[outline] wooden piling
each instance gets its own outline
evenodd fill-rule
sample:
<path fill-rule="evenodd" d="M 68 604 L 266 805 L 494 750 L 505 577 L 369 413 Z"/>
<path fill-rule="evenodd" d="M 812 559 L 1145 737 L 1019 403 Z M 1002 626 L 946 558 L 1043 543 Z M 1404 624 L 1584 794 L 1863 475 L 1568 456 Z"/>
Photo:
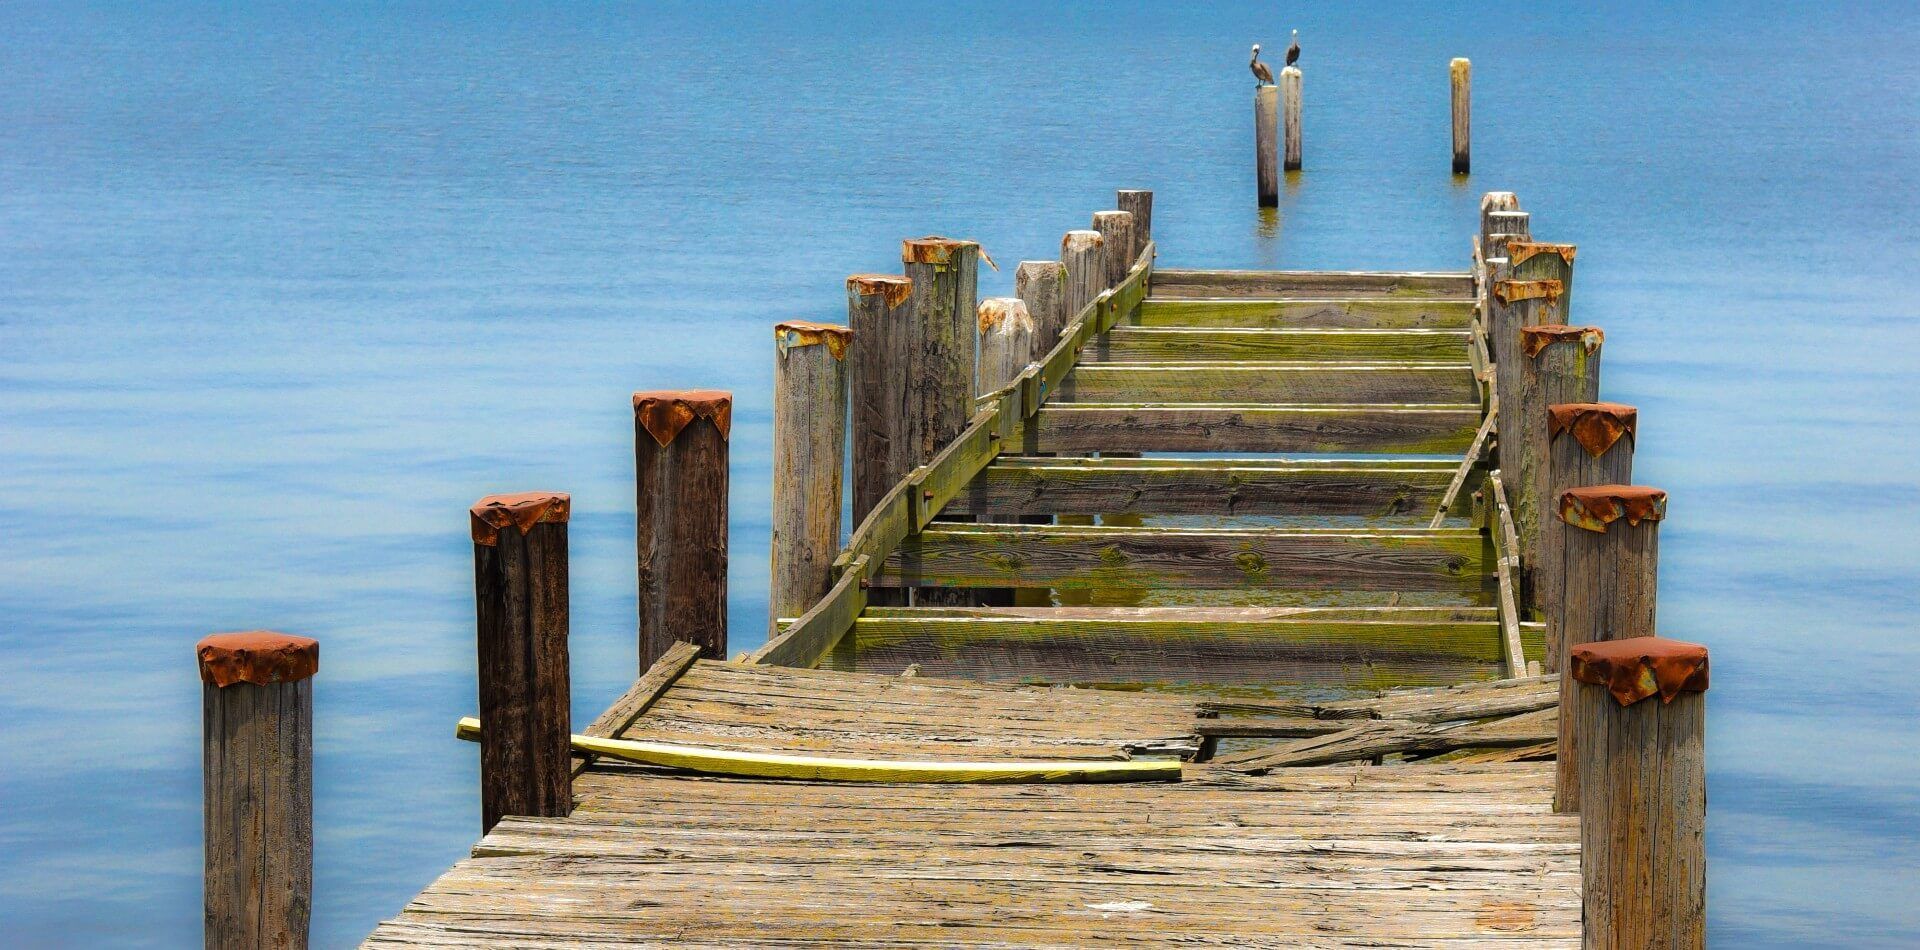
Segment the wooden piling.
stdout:
<path fill-rule="evenodd" d="M 1021 261 L 1015 270 L 1015 293 L 1026 306 L 1033 325 L 1033 344 L 1035 355 L 1044 355 L 1052 349 L 1068 319 L 1067 302 L 1068 295 L 1066 266 L 1058 261 Z"/>
<path fill-rule="evenodd" d="M 1545 513 L 1550 507 L 1549 470 L 1548 406 L 1560 403 L 1589 403 L 1598 399 L 1603 332 L 1598 328 L 1542 325 L 1522 328 L 1517 356 L 1521 360 L 1519 386 L 1510 403 L 1503 394 L 1503 406 L 1509 406 L 1518 423 L 1517 469 L 1514 473 L 1515 513 L 1523 563 L 1522 590 L 1524 603 L 1535 612 L 1543 609 L 1558 581 L 1539 570 L 1544 561 Z"/>
<path fill-rule="evenodd" d="M 1455 58 L 1450 61 L 1449 72 L 1451 96 L 1452 171 L 1456 176 L 1470 173 L 1470 99 L 1471 65 L 1467 58 Z"/>
<path fill-rule="evenodd" d="M 915 341 L 911 329 L 911 281 L 902 275 L 850 275 L 846 280 L 851 345 L 851 504 L 848 521 L 856 527 L 913 466 L 907 429 L 910 364 Z"/>
<path fill-rule="evenodd" d="M 318 646 L 315 640 L 268 631 L 208 635 L 195 648 L 203 687 L 204 944 L 208 949 L 307 948 L 312 895 L 313 678 L 318 669 Z"/>
<path fill-rule="evenodd" d="M 1101 284 L 1105 277 L 1104 251 L 1100 233 L 1092 230 L 1074 230 L 1066 233 L 1062 242 L 1061 260 L 1067 274 L 1066 321 L 1071 322 L 1104 288 Z"/>
<path fill-rule="evenodd" d="M 1480 222 L 1474 238 L 1475 247 L 1479 253 L 1479 259 L 1483 264 L 1487 259 L 1497 256 L 1488 249 L 1488 237 L 1492 233 L 1490 216 L 1496 211 L 1511 211 L 1520 209 L 1517 197 L 1513 192 L 1494 191 L 1483 194 L 1480 204 Z"/>
<path fill-rule="evenodd" d="M 902 258 L 906 275 L 912 282 L 911 325 L 916 347 L 908 372 L 910 395 L 908 420 L 916 466 L 925 464 L 965 428 L 973 410 L 979 246 L 975 242 L 937 237 L 903 240 Z M 967 605 L 974 598 L 965 590 L 926 590 L 913 594 L 914 603 L 930 605 Z"/>
<path fill-rule="evenodd" d="M 1102 235 L 1103 283 L 1101 290 L 1111 289 L 1123 282 L 1133 262 L 1132 250 L 1135 246 L 1135 228 L 1132 216 L 1128 211 L 1107 210 L 1094 213 L 1091 227 Z"/>
<path fill-rule="evenodd" d="M 1151 222 L 1153 198 L 1153 192 L 1149 190 L 1118 190 L 1117 195 L 1116 207 L 1133 215 L 1134 242 L 1127 256 L 1130 266 L 1137 259 L 1151 239 Z"/>
<path fill-rule="evenodd" d="M 1506 257 L 1505 245 L 1495 243 L 1496 237 L 1506 241 L 1530 239 L 1530 213 L 1516 209 L 1497 209 L 1486 212 L 1483 217 L 1483 246 L 1487 258 Z"/>
<path fill-rule="evenodd" d="M 1547 490 L 1541 497 L 1555 500 L 1567 489 L 1588 486 L 1631 483 L 1633 448 L 1637 430 L 1637 409 L 1629 405 L 1589 402 L 1552 404 L 1545 409 L 1548 468 Z M 1550 622 L 1559 616 L 1564 569 L 1564 534 L 1568 526 L 1552 511 L 1543 511 L 1539 561 L 1533 567 L 1542 584 L 1541 612 Z M 1544 667 L 1552 672 L 1562 669 L 1564 662 L 1563 633 L 1556 622 L 1547 623 Z"/>
<path fill-rule="evenodd" d="M 1278 86 L 1262 85 L 1257 87 L 1254 105 L 1255 121 L 1257 202 L 1259 207 L 1277 207 L 1280 175 L 1279 162 L 1279 107 L 1280 91 Z"/>
<path fill-rule="evenodd" d="M 1583 794 L 1580 811 L 1584 946 L 1590 950 L 1705 947 L 1706 905 L 1705 691 L 1708 687 L 1709 655 L 1705 646 L 1649 636 L 1584 644 L 1574 649 L 1566 682 L 1572 686 L 1572 704 L 1562 706 L 1561 722 L 1571 722 L 1578 737 L 1576 766 Z"/>
<path fill-rule="evenodd" d="M 481 754 L 482 832 L 490 831 L 503 816 L 565 817 L 571 809 L 570 767 L 568 524 L 571 498 L 564 493 L 537 492 L 484 497 L 470 509 L 470 532 L 474 547 Z"/>
<path fill-rule="evenodd" d="M 980 302 L 977 317 L 979 340 L 979 374 L 978 391 L 983 395 L 1001 388 L 1017 377 L 1034 358 L 1035 324 L 1025 303 L 1017 297 L 995 297 Z"/>
<path fill-rule="evenodd" d="M 1522 351 L 1521 328 L 1559 322 L 1553 306 L 1559 290 L 1554 282 L 1520 282 L 1502 279 L 1493 284 L 1488 303 L 1488 345 L 1495 362 L 1495 388 L 1504 409 L 1496 419 L 1499 466 L 1515 478 L 1515 492 L 1524 488 L 1518 480 L 1522 465 L 1521 458 L 1527 450 L 1521 435 L 1522 418 L 1519 405 L 1522 373 L 1527 360 Z M 1494 269 L 1497 274 L 1506 274 L 1506 258 L 1495 258 Z"/>
<path fill-rule="evenodd" d="M 1288 66 L 1281 71 L 1279 81 L 1282 97 L 1284 149 L 1283 167 L 1284 171 L 1299 171 L 1302 167 L 1302 74 L 1298 67 Z"/>
<path fill-rule="evenodd" d="M 1526 281 L 1554 280 L 1560 283 L 1561 289 L 1558 304 L 1559 319 L 1564 322 L 1570 320 L 1570 310 L 1573 268 L 1577 250 L 1576 245 L 1568 244 L 1535 242 L 1530 237 L 1509 239 L 1505 246 L 1505 254 L 1511 266 L 1512 279 Z"/>
<path fill-rule="evenodd" d="M 840 547 L 841 507 L 848 407 L 848 354 L 852 333 L 847 327 L 803 321 L 787 321 L 775 326 L 773 486 L 769 636 L 776 632 L 778 618 L 798 618 L 831 589 L 831 567 Z"/>
<path fill-rule="evenodd" d="M 1558 616 L 1548 621 L 1558 627 L 1569 655 L 1583 644 L 1653 635 L 1655 631 L 1658 522 L 1664 518 L 1667 495 L 1657 488 L 1625 485 L 1604 485 L 1567 489 L 1558 499 L 1557 515 L 1568 527 L 1563 533 L 1563 579 Z M 1560 718 L 1555 812 L 1575 812 L 1581 809 L 1577 741 L 1571 716 Z M 1562 666 L 1559 689 L 1562 710 L 1573 708 L 1574 682 Z"/>
<path fill-rule="evenodd" d="M 724 390 L 635 392 L 632 402 L 635 417 L 637 540 L 639 591 L 639 669 L 645 671 L 678 639 L 699 646 L 705 659 L 727 659 L 727 571 L 729 452 L 732 395 Z"/>

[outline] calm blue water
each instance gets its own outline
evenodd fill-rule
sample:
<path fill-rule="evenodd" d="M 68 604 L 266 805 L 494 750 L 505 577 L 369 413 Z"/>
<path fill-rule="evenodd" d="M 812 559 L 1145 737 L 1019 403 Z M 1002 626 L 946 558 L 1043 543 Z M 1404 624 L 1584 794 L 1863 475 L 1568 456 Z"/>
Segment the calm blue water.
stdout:
<path fill-rule="evenodd" d="M 840 314 L 845 273 L 897 269 L 898 238 L 936 232 L 976 238 L 1003 263 L 1048 255 L 1119 187 L 1149 187 L 1168 265 L 1462 268 L 1479 193 L 1517 190 L 1543 238 L 1580 244 L 1578 318 L 1608 330 L 1606 395 L 1643 408 L 1638 472 L 1674 493 L 1663 539 L 1662 628 L 1711 645 L 1711 911 L 1718 946 L 1897 945 L 1920 941 L 1919 543 L 1920 399 L 1920 14 L 1912 7 L 1353 7 L 1295 12 L 1274 4 L 1066 9 L 870 7 L 132 9 L 5 5 L 0 15 L 0 835 L 0 913 L 9 946 L 190 945 L 199 940 L 199 692 L 190 647 L 204 632 L 266 625 L 319 637 L 316 938 L 350 944 L 465 851 L 478 832 L 474 750 L 450 735 L 474 701 L 467 504 L 488 491 L 551 488 L 573 492 L 575 715 L 601 709 L 632 677 L 630 390 L 705 385 L 735 390 L 732 596 L 735 645 L 755 646 L 764 629 L 771 323 Z M 1305 34 L 1307 172 L 1266 222 L 1252 208 L 1246 45 L 1281 49 L 1289 27 Z M 1445 62 L 1458 54 L 1475 61 L 1475 176 L 1447 175 Z M 1012 267 L 982 282 L 1005 293 Z"/>

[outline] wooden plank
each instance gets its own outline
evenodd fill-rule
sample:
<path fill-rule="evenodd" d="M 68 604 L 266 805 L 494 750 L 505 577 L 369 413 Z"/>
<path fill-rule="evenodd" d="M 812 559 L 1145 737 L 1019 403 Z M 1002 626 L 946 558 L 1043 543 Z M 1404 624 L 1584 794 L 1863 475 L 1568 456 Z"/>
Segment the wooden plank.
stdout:
<path fill-rule="evenodd" d="M 1293 362 L 1224 364 L 1190 363 L 1083 363 L 1062 382 L 1057 399 L 1068 402 L 1125 403 L 1149 398 L 1176 403 L 1418 404 L 1468 403 L 1478 400 L 1478 388 L 1470 369 L 1463 363 L 1412 363 L 1348 364 Z"/>
<path fill-rule="evenodd" d="M 1321 765 L 1349 761 L 1372 759 L 1395 754 L 1438 754 L 1468 748 L 1532 746 L 1557 736 L 1557 709 L 1546 709 L 1488 721 L 1450 724 L 1419 723 L 1402 720 L 1371 720 L 1336 733 L 1291 740 L 1248 751 L 1219 756 L 1211 763 L 1217 767 L 1253 771 L 1300 765 Z"/>
<path fill-rule="evenodd" d="M 1436 463 L 1316 462 L 1249 460 L 1017 459 L 1004 457 L 984 469 L 947 509 L 957 513 L 991 512 L 1015 516 L 1059 513 L 1128 514 L 1280 515 L 1289 514 L 1386 516 L 1419 513 L 1435 505 L 1450 473 Z"/>
<path fill-rule="evenodd" d="M 1181 617 L 1200 622 L 1248 623 L 1284 619 L 1313 619 L 1337 621 L 1497 622 L 1497 608 L 1489 606 L 1219 606 L 1135 607 L 1120 606 L 1042 607 L 1034 606 L 992 607 L 869 607 L 862 618 L 966 617 L 991 618 L 1118 620 Z M 1541 624 L 1532 624 L 1531 637 L 1539 638 Z"/>
<path fill-rule="evenodd" d="M 617 736 L 650 707 L 699 657 L 699 648 L 681 640 L 675 643 L 618 699 L 597 717 L 582 733 L 588 736 L 606 738 Z"/>
<path fill-rule="evenodd" d="M 1229 298 L 1307 296 L 1442 296 L 1472 299 L 1473 278 L 1466 272 L 1265 271 L 1215 270 L 1161 268 L 1155 271 L 1152 288 L 1155 296 L 1170 298 Z"/>
<path fill-rule="evenodd" d="M 910 539 L 883 563 L 875 582 L 901 586 L 991 586 L 1110 590 L 1184 588 L 1220 589 L 1480 591 L 1492 582 L 1483 572 L 1483 542 L 1477 531 L 1465 529 L 1286 530 L 994 525 L 971 528 L 938 526 Z"/>
<path fill-rule="evenodd" d="M 1513 516 L 1509 507 L 1500 472 L 1496 470 L 1489 475 L 1490 494 L 1496 513 L 1496 526 L 1492 532 L 1499 597 L 1497 602 L 1501 612 L 1501 623 L 1510 677 L 1526 676 L 1527 666 L 1524 647 L 1519 636 L 1516 576 L 1520 567 L 1519 544 L 1514 532 Z"/>
<path fill-rule="evenodd" d="M 1450 510 L 1454 508 L 1471 472 L 1485 454 L 1489 438 L 1497 423 L 1497 398 L 1476 431 L 1472 441 L 1462 458 L 1435 508 L 1429 527 L 1437 528 L 1443 525 Z"/>
<path fill-rule="evenodd" d="M 829 592 L 807 612 L 752 655 L 748 662 L 759 665 L 801 667 L 813 666 L 834 649 L 867 604 L 865 589 L 872 560 L 862 554 L 847 565 Z"/>
<path fill-rule="evenodd" d="M 1314 708 L 1311 714 L 1319 718 L 1385 718 L 1427 722 L 1439 722 L 1509 715 L 1547 708 L 1558 703 L 1558 679 L 1554 676 L 1534 676 L 1427 690 L 1393 690 L 1372 698 L 1324 703 Z"/>
<path fill-rule="evenodd" d="M 1357 362 L 1404 361 L 1442 362 L 1466 365 L 1471 334 L 1465 329 L 1366 329 L 1336 328 L 1233 329 L 1115 326 L 1095 349 L 1100 360 L 1119 362 L 1335 360 Z"/>
<path fill-rule="evenodd" d="M 1075 404 L 1046 406 L 1024 427 L 1023 450 L 1026 454 L 1107 451 L 1157 452 L 1406 453 L 1458 455 L 1468 447 L 1482 416 L 1478 405 L 1403 406 L 1283 405 L 1220 404 L 1122 405 Z"/>
<path fill-rule="evenodd" d="M 1004 442 L 1002 435 L 1002 414 L 1012 412 L 1013 400 L 1003 398 L 994 400 L 975 413 L 965 430 L 942 449 L 928 465 L 914 473 L 911 479 L 917 490 L 910 492 L 908 497 L 914 513 L 913 526 L 915 530 L 923 529 L 1000 451 Z"/>
<path fill-rule="evenodd" d="M 1148 327 L 1224 329 L 1335 328 L 1370 329 L 1466 329 L 1475 315 L 1473 302 L 1448 298 L 1308 298 L 1289 300 L 1180 300 L 1151 296 L 1122 324 L 1128 327 Z"/>

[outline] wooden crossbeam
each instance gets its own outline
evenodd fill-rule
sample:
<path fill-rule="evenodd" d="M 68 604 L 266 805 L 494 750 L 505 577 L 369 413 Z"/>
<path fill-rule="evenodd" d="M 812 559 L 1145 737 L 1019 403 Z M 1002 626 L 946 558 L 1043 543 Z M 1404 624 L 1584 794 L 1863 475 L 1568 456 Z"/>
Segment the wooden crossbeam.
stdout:
<path fill-rule="evenodd" d="M 1045 407 L 1025 425 L 1021 450 L 1026 453 L 1116 451 L 1149 452 L 1398 453 L 1459 455 L 1467 449 L 1482 418 L 1479 405 L 1395 406 L 1367 405 L 1178 404 L 1160 405 L 1053 404 Z"/>
<path fill-rule="evenodd" d="M 1463 329 L 1381 329 L 1311 328 L 1237 329 L 1120 326 L 1113 329 L 1094 351 L 1099 360 L 1122 362 L 1163 362 L 1180 360 L 1250 361 L 1342 360 L 1355 362 L 1410 361 L 1466 362 L 1470 332 Z"/>
<path fill-rule="evenodd" d="M 1426 297 L 1422 298 L 1326 298 L 1279 300 L 1217 300 L 1147 299 L 1121 326 L 1218 329 L 1247 328 L 1466 329 L 1474 316 L 1474 302 L 1449 298 Z"/>
<path fill-rule="evenodd" d="M 1260 271 L 1183 269 L 1158 269 L 1153 276 L 1152 291 L 1155 297 L 1213 298 L 1325 295 L 1416 295 L 1472 298 L 1473 280 L 1469 272 Z"/>
<path fill-rule="evenodd" d="M 1449 463 L 1414 460 L 1308 461 L 1249 459 L 1119 459 L 1002 457 L 978 476 L 946 510 L 956 514 L 988 513 L 1000 517 L 1062 513 L 1114 514 L 1275 515 L 1339 515 L 1384 516 L 1420 513 L 1436 505 L 1453 469 Z"/>
<path fill-rule="evenodd" d="M 1427 404 L 1476 402 L 1480 396 L 1471 368 L 1462 360 L 1454 362 L 1346 364 L 1300 362 L 1219 364 L 1207 363 L 1083 363 L 1063 381 L 1059 397 L 1068 402 L 1134 402 L 1146 396 L 1172 403 L 1257 402 L 1309 404 Z"/>

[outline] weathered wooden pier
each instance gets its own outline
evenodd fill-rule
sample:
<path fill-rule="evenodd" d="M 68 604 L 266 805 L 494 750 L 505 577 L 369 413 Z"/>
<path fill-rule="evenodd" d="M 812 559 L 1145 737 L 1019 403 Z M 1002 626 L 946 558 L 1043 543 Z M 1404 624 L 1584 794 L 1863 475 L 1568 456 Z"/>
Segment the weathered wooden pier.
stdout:
<path fill-rule="evenodd" d="M 636 394 L 641 665 L 632 689 L 577 735 L 566 724 L 565 495 L 494 496 L 472 510 L 481 642 L 480 714 L 459 729 L 482 745 L 484 838 L 366 941 L 369 948 L 667 945 L 1036 946 L 1172 943 L 1226 946 L 1703 945 L 1705 648 L 1654 636 L 1655 537 L 1666 495 L 1630 484 L 1636 410 L 1599 400 L 1600 329 L 1569 325 L 1574 247 L 1535 240 L 1513 194 L 1489 193 L 1457 273 L 1252 272 L 1159 268 L 1149 192 L 1121 192 L 1119 206 L 1063 238 L 1061 259 L 1020 263 L 1017 298 L 976 300 L 977 244 L 934 237 L 904 242 L 904 274 L 848 278 L 849 327 L 797 322 L 778 327 L 772 638 L 752 655 L 729 656 L 724 640 L 727 395 L 708 392 Z M 851 481 L 850 541 L 841 544 L 843 478 Z"/>

